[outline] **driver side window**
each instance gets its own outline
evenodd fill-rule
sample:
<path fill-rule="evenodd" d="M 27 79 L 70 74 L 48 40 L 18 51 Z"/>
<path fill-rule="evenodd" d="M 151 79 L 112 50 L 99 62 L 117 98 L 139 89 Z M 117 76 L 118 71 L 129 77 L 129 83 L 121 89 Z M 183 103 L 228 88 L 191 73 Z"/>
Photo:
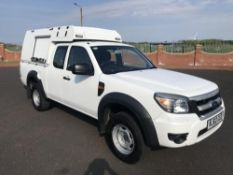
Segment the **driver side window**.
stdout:
<path fill-rule="evenodd" d="M 92 67 L 92 65 L 91 60 L 85 48 L 76 46 L 72 46 L 72 47 L 69 54 L 68 62 L 67 66 L 67 70 L 71 70 L 74 65 L 81 64 L 86 64 Z"/>

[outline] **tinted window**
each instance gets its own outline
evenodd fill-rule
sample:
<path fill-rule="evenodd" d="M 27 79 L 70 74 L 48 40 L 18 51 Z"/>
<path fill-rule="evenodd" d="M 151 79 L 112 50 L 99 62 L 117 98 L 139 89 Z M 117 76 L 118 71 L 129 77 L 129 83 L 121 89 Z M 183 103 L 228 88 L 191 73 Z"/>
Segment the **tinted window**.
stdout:
<path fill-rule="evenodd" d="M 87 64 L 91 66 L 92 66 L 92 64 L 89 56 L 86 50 L 87 49 L 85 49 L 81 47 L 73 46 L 70 51 L 69 57 L 68 61 L 67 70 L 71 70 L 72 66 L 78 64 Z"/>
<path fill-rule="evenodd" d="M 55 54 L 53 63 L 54 67 L 58 68 L 63 69 L 65 58 L 68 47 L 69 46 L 59 46 L 59 48 L 58 46 Z"/>

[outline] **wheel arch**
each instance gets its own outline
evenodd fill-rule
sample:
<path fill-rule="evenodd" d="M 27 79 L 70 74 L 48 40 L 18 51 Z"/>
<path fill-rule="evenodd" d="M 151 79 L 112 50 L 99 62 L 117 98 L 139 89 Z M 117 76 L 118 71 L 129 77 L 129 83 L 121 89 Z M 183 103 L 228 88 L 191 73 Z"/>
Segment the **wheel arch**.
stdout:
<path fill-rule="evenodd" d="M 31 89 L 31 87 L 29 87 L 30 82 L 37 83 L 40 87 L 42 90 L 43 95 L 47 98 L 46 94 L 44 90 L 44 87 L 42 82 L 38 77 L 38 73 L 35 71 L 33 70 L 29 72 L 27 76 L 27 93 L 28 97 L 30 97 Z"/>
<path fill-rule="evenodd" d="M 134 120 L 135 120 L 139 127 L 141 131 L 146 145 L 152 148 L 154 148 L 158 146 L 159 145 L 157 137 L 156 129 L 153 122 L 151 117 L 147 111 L 143 106 L 142 104 L 132 97 L 128 95 L 121 93 L 111 93 L 104 96 L 101 101 L 98 108 L 98 127 L 100 134 L 105 134 L 108 122 L 110 119 L 112 113 L 115 113 L 121 111 L 125 111 L 131 114 Z"/>
<path fill-rule="evenodd" d="M 38 80 L 37 76 L 37 72 L 35 71 L 30 71 L 27 76 L 27 80 L 26 83 L 27 81 L 27 86 L 28 86 L 30 82 L 35 82 L 35 84 Z"/>

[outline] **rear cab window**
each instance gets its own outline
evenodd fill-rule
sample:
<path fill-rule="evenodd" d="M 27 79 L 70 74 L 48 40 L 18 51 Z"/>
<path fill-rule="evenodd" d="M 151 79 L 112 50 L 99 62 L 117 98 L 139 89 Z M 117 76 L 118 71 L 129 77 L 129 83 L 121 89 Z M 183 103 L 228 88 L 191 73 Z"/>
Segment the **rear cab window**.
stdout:
<path fill-rule="evenodd" d="M 58 46 L 55 53 L 53 61 L 54 68 L 55 67 L 59 69 L 63 69 L 66 55 L 68 48 L 68 46 Z"/>

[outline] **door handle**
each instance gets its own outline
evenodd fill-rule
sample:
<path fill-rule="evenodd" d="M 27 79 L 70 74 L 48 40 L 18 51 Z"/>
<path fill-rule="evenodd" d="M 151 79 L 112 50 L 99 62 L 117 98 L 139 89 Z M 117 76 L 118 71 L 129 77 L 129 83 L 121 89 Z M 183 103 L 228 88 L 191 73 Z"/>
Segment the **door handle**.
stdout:
<path fill-rule="evenodd" d="M 70 81 L 70 78 L 67 76 L 63 76 L 63 79 L 69 81 Z"/>

